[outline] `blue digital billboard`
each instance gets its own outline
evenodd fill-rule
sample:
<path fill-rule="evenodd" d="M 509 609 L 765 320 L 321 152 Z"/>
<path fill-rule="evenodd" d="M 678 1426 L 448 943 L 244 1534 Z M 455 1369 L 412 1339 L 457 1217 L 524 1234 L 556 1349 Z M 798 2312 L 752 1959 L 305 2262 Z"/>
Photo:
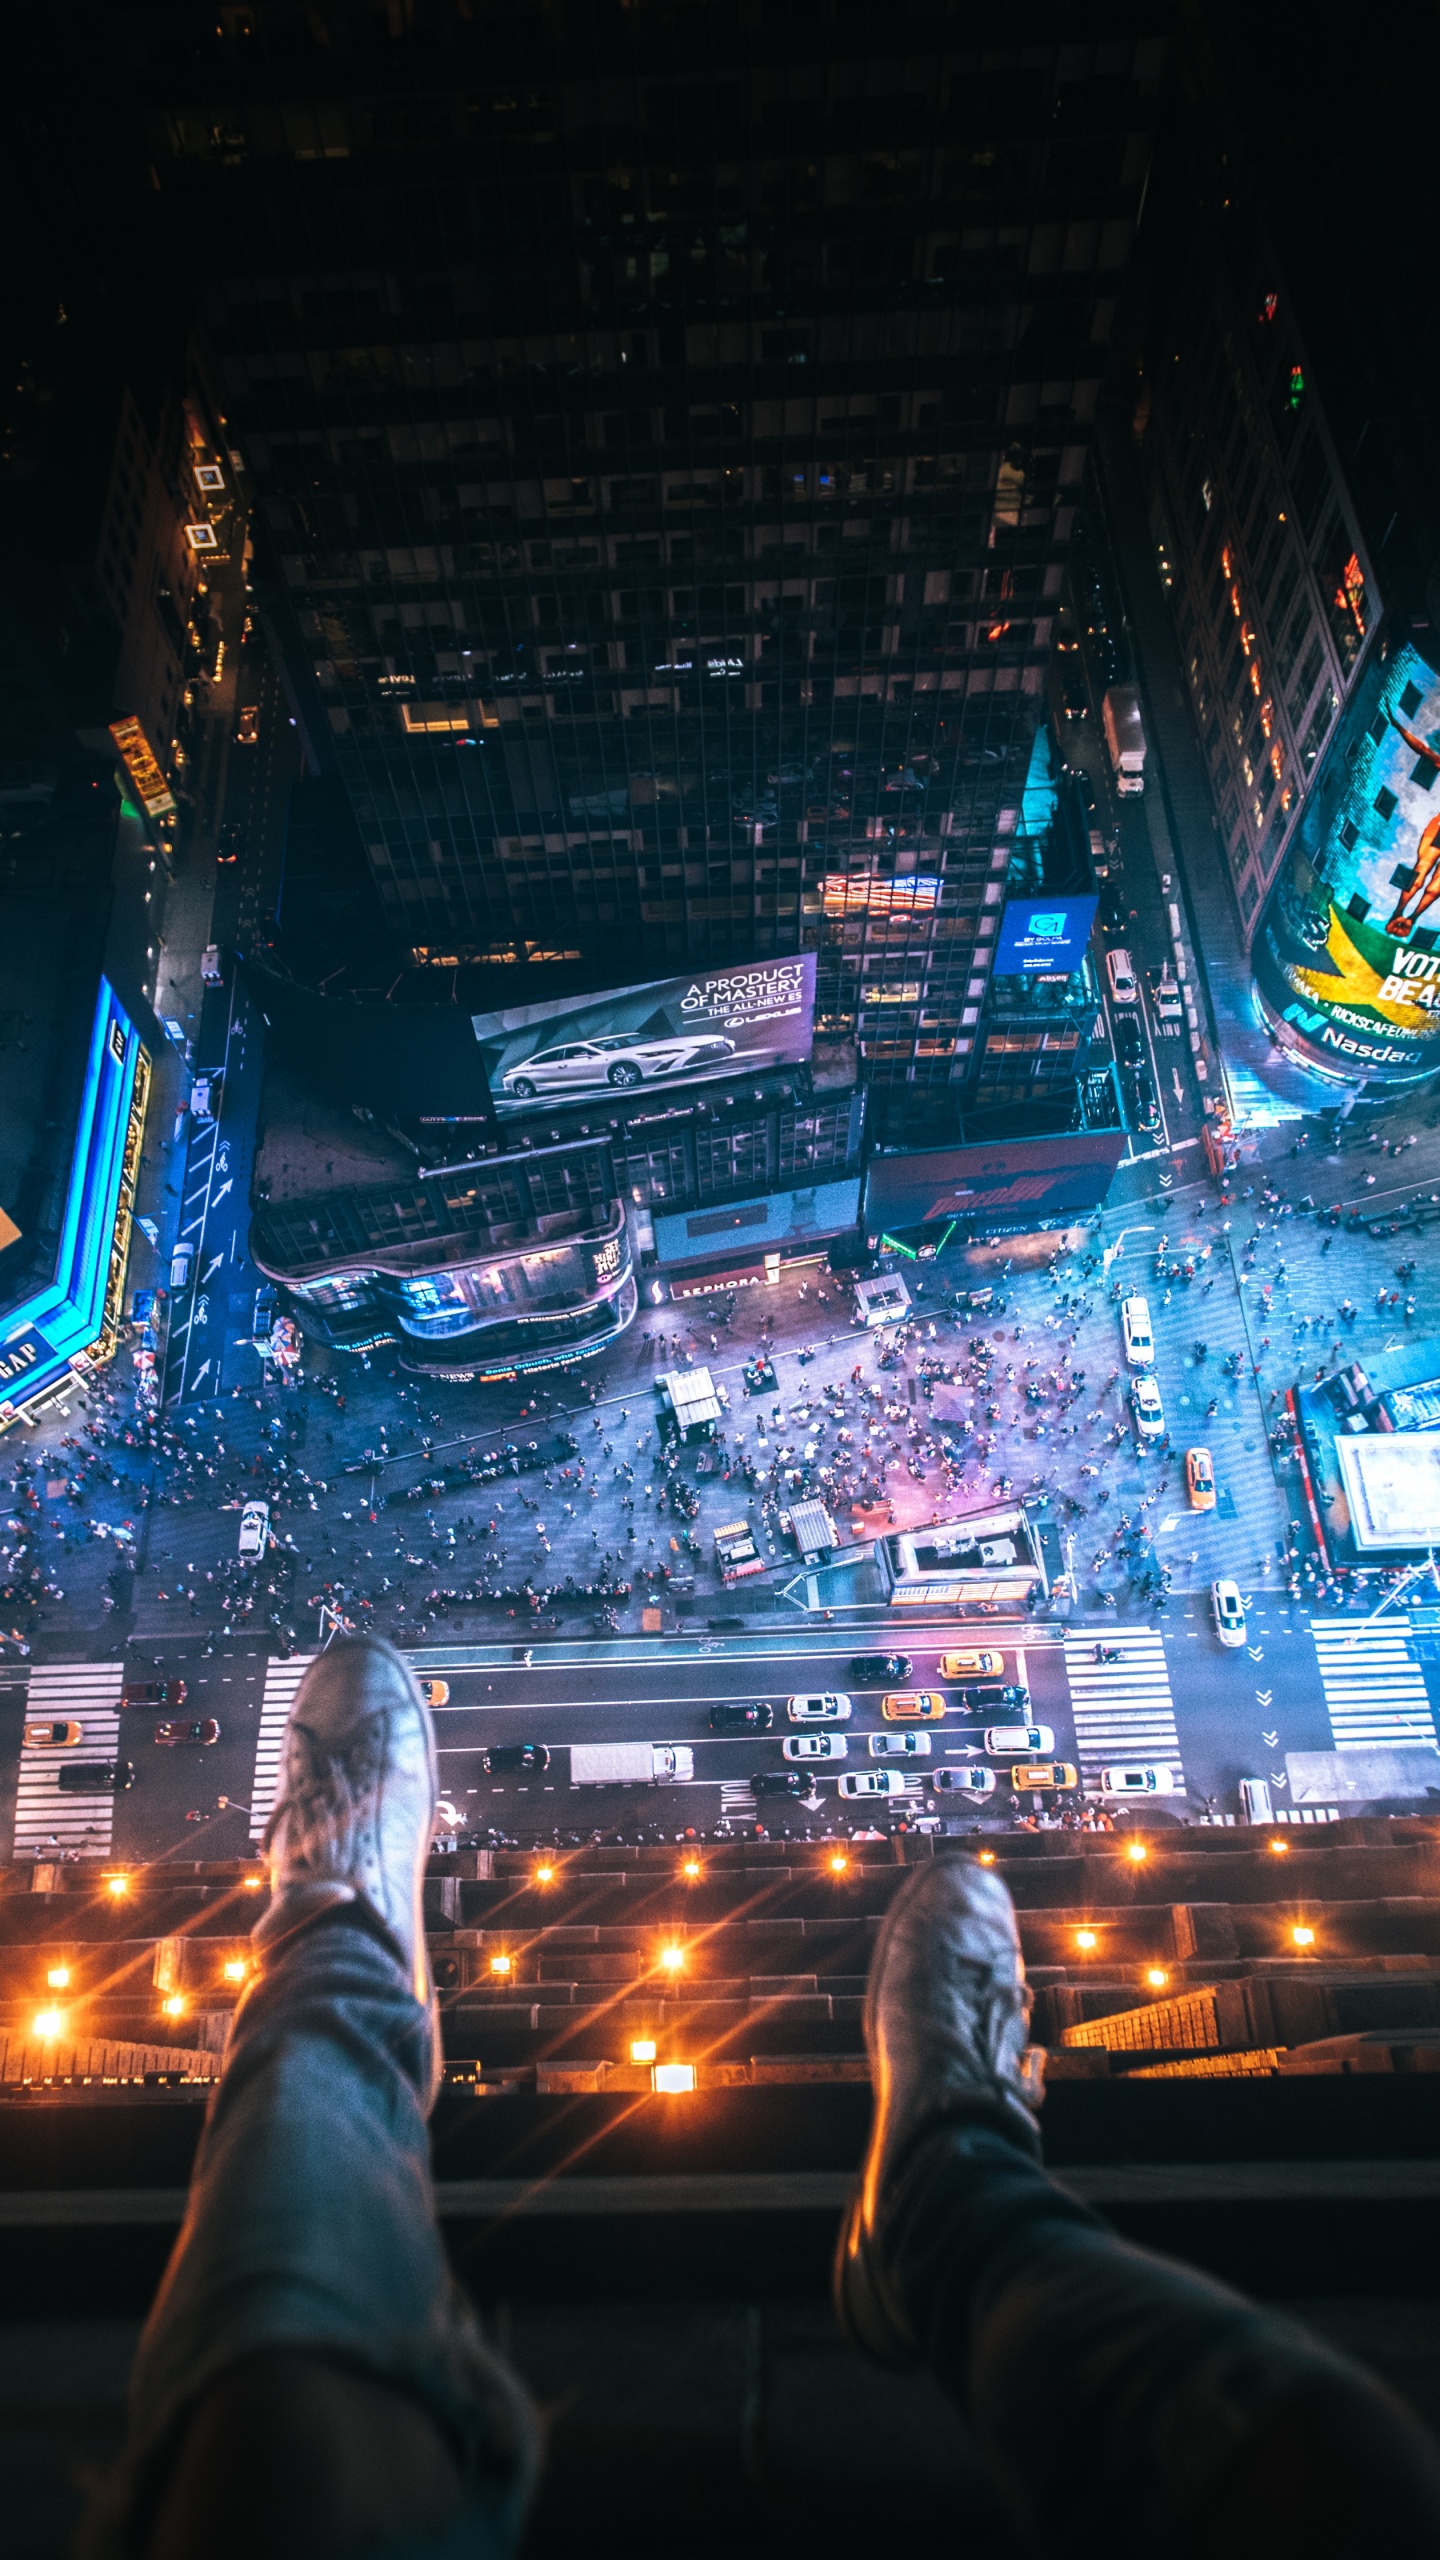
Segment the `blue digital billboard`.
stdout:
<path fill-rule="evenodd" d="M 102 978 L 93 1022 L 58 1250 L 51 1281 L 22 1302 L 0 1310 L 0 1428 L 37 1395 L 57 1385 L 84 1354 L 93 1362 L 113 1352 L 118 1329 L 149 1078 L 149 1059 L 132 1024 L 107 981 Z"/>
<path fill-rule="evenodd" d="M 995 976 L 1026 976 L 1067 977 L 1081 967 L 1096 915 L 1098 899 L 1093 894 L 1070 896 L 1053 894 L 1010 900 L 1005 906 L 993 970 Z"/>

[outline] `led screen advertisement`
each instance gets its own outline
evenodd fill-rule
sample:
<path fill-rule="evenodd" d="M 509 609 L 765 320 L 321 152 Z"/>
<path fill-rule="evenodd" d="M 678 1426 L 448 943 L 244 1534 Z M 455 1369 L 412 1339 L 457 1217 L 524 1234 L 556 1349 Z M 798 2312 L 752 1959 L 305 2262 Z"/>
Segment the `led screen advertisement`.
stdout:
<path fill-rule="evenodd" d="M 596 1102 L 623 1092 L 687 1093 L 697 1084 L 807 1060 L 811 1052 L 816 960 L 807 954 L 471 1017 L 485 1063 L 493 1107 L 502 1120 L 541 1106 Z"/>
<path fill-rule="evenodd" d="M 1068 977 L 1082 966 L 1098 905 L 1095 895 L 1063 896 L 1051 895 L 1007 901 L 1004 911 L 993 969 L 994 976 Z"/>
<path fill-rule="evenodd" d="M 1041 1224 L 1048 1217 L 1094 1208 L 1105 1198 L 1126 1143 L 1123 1131 L 1108 1130 L 949 1148 L 874 1158 L 866 1178 L 865 1225 L 871 1236 L 955 1219 Z"/>
<path fill-rule="evenodd" d="M 1440 1066 L 1440 676 L 1408 645 L 1372 666 L 1356 688 L 1263 912 L 1252 956 L 1257 990 L 1284 1046 L 1329 1075 L 1404 1086 Z"/>

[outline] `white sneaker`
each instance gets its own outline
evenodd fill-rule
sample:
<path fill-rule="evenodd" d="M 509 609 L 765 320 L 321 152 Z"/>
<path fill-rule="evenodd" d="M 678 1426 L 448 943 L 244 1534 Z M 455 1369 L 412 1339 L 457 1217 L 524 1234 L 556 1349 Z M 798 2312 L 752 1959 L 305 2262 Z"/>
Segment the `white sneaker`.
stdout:
<path fill-rule="evenodd" d="M 270 1861 L 271 1901 L 254 1934 L 261 1945 L 272 1944 L 324 1907 L 360 1900 L 384 1923 L 401 1950 L 417 2001 L 428 2007 L 433 1995 L 424 1933 L 422 1892 L 438 1790 L 432 1719 L 409 1669 L 395 1648 L 373 1636 L 338 1638 L 310 1666 L 297 1689 L 286 1728 L 277 1798 L 262 1841 Z"/>

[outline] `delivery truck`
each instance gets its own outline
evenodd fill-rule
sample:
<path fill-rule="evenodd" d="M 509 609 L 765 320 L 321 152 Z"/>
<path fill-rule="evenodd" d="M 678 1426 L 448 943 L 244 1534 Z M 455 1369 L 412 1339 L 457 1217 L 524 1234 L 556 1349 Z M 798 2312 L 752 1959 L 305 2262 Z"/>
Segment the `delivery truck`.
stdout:
<path fill-rule="evenodd" d="M 643 1742 L 622 1742 L 572 1746 L 570 1754 L 570 1780 L 572 1785 L 623 1785 L 690 1782 L 694 1773 L 693 1750 L 688 1746 Z"/>
<path fill-rule="evenodd" d="M 1143 793 L 1146 747 L 1137 692 L 1130 686 L 1112 686 L 1106 692 L 1103 702 L 1103 726 L 1117 791 L 1122 797 Z"/>

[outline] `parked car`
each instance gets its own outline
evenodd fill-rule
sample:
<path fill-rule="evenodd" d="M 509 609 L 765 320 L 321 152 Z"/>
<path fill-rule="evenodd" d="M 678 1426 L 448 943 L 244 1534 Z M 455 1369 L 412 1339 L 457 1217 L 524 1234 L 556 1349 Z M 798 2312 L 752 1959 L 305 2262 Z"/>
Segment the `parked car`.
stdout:
<path fill-rule="evenodd" d="M 908 1730 L 900 1733 L 871 1733 L 868 1737 L 868 1749 L 871 1759 L 911 1759 L 931 1756 L 933 1749 L 932 1738 L 928 1732 Z"/>
<path fill-rule="evenodd" d="M 243 706 L 239 711 L 235 742 L 248 745 L 259 741 L 259 726 L 260 712 L 257 704 Z"/>
<path fill-rule="evenodd" d="M 1099 1772 L 1099 1791 L 1106 1796 L 1120 1798 L 1145 1795 L 1166 1796 L 1185 1793 L 1181 1775 L 1161 1764 L 1130 1764 L 1105 1767 Z"/>
<path fill-rule="evenodd" d="M 30 1749 L 65 1748 L 77 1746 L 83 1741 L 83 1726 L 72 1718 L 26 1722 L 23 1728 L 23 1747 Z"/>
<path fill-rule="evenodd" d="M 1106 953 L 1106 964 L 1112 1000 L 1116 1005 L 1133 1006 L 1138 1002 L 1139 986 L 1129 952 L 1121 946 L 1114 946 Z"/>
<path fill-rule="evenodd" d="M 485 1749 L 483 1757 L 485 1773 L 490 1776 L 544 1774 L 551 1765 L 550 1748 L 543 1743 L 525 1742 L 493 1745 Z"/>
<path fill-rule="evenodd" d="M 1213 1583 L 1211 1592 L 1212 1610 L 1217 1636 L 1222 1646 L 1232 1650 L 1245 1644 L 1247 1629 L 1245 1609 L 1237 1584 L 1231 1578 L 1220 1578 Z"/>
<path fill-rule="evenodd" d="M 944 1652 L 938 1661 L 938 1675 L 946 1681 L 963 1681 L 970 1678 L 1004 1677 L 1004 1654 L 989 1648 Z"/>
<path fill-rule="evenodd" d="M 269 1537 L 269 1504 L 263 1501 L 245 1503 L 242 1510 L 238 1553 L 243 1560 L 258 1560 L 266 1554 Z"/>
<path fill-rule="evenodd" d="M 1136 1065 L 1144 1058 L 1143 1039 L 1138 1020 L 1132 1015 L 1119 1015 L 1114 1024 L 1115 1045 L 1118 1056 L 1127 1064 Z"/>
<path fill-rule="evenodd" d="M 803 1695 L 792 1695 L 787 1702 L 788 1721 L 799 1724 L 835 1723 L 849 1721 L 852 1715 L 852 1701 L 846 1693 L 812 1693 Z"/>
<path fill-rule="evenodd" d="M 848 1746 L 845 1736 L 825 1733 L 809 1733 L 784 1737 L 781 1747 L 783 1759 L 788 1762 L 825 1762 L 842 1760 L 847 1756 Z"/>
<path fill-rule="evenodd" d="M 844 1773 L 838 1780 L 839 1796 L 849 1799 L 896 1796 L 906 1793 L 907 1780 L 900 1770 L 882 1768 Z"/>
<path fill-rule="evenodd" d="M 181 1243 L 176 1245 L 171 1257 L 169 1276 L 169 1285 L 172 1293 L 180 1293 L 188 1286 L 193 1268 L 193 1249 L 189 1243 Z"/>
<path fill-rule="evenodd" d="M 911 1677 L 912 1661 L 908 1655 L 895 1653 L 856 1656 L 852 1662 L 852 1675 L 858 1686 L 874 1686 L 882 1688 L 890 1684 L 904 1682 Z"/>
<path fill-rule="evenodd" d="M 427 1706 L 433 1709 L 447 1705 L 451 1695 L 448 1681 L 440 1678 L 421 1678 L 418 1683 L 421 1695 Z"/>
<path fill-rule="evenodd" d="M 1019 1753 L 1029 1753 L 1047 1756 L 1053 1755 L 1055 1748 L 1054 1731 L 1049 1726 L 1040 1724 L 987 1726 L 984 1733 L 983 1746 L 987 1755 L 1004 1759 Z"/>
<path fill-rule="evenodd" d="M 1157 1383 L 1152 1375 L 1142 1374 L 1133 1383 L 1131 1391 L 1137 1434 L 1144 1440 L 1159 1439 L 1166 1429 L 1163 1405 Z"/>
<path fill-rule="evenodd" d="M 1216 1491 L 1211 1454 L 1208 1448 L 1197 1446 L 1187 1450 L 1185 1462 L 1187 1491 L 1191 1507 L 1199 1512 L 1215 1509 Z"/>
<path fill-rule="evenodd" d="M 1037 1763 L 1017 1763 L 1011 1767 L 1010 1782 L 1013 1789 L 1021 1793 L 1073 1789 L 1079 1785 L 1078 1773 L 1074 1765 L 1062 1760 L 1047 1760 Z"/>
<path fill-rule="evenodd" d="M 218 987 L 224 983 L 224 968 L 219 946 L 213 943 L 206 946 L 202 954 L 201 965 L 202 983 L 208 987 Z"/>
<path fill-rule="evenodd" d="M 1127 1364 L 1132 1368 L 1143 1369 L 1153 1366 L 1155 1356 L 1152 1324 L 1147 1299 L 1137 1294 L 1124 1299 L 1121 1308 L 1122 1334 Z"/>
<path fill-rule="evenodd" d="M 207 1122 L 219 1119 L 223 1100 L 223 1073 L 218 1070 L 197 1075 L 192 1084 L 190 1100 L 191 1115 L 198 1122 Z"/>
<path fill-rule="evenodd" d="M 264 1284 L 256 1290 L 253 1304 L 252 1331 L 256 1338 L 268 1336 L 273 1328 L 278 1306 L 277 1291 L 269 1284 Z"/>
<path fill-rule="evenodd" d="M 888 1722 L 934 1722 L 942 1720 L 947 1712 L 944 1702 L 937 1693 L 922 1690 L 885 1694 L 881 1704 L 882 1718 Z"/>
<path fill-rule="evenodd" d="M 1024 1708 L 1029 1700 L 1028 1686 L 1012 1683 L 979 1683 L 963 1686 L 958 1694 L 958 1703 L 964 1712 L 974 1714 L 997 1708 Z"/>
<path fill-rule="evenodd" d="M 750 1782 L 752 1791 L 756 1797 L 767 1794 L 802 1795 L 808 1792 L 814 1781 L 806 1779 L 797 1769 L 763 1769 L 753 1773 Z"/>
<path fill-rule="evenodd" d="M 220 1736 L 220 1726 L 215 1718 L 163 1720 L 155 1726 L 153 1739 L 158 1746 L 175 1747 L 190 1744 L 206 1746 L 218 1743 Z"/>
<path fill-rule="evenodd" d="M 769 1732 L 773 1728 L 774 1712 L 769 1702 L 717 1704 L 710 1709 L 709 1718 L 710 1730 L 719 1733 L 731 1733 L 749 1731 Z"/>
<path fill-rule="evenodd" d="M 57 1778 L 58 1790 L 68 1794 L 107 1795 L 129 1790 L 135 1783 L 134 1765 L 128 1761 L 68 1763 L 60 1768 Z"/>
<path fill-rule="evenodd" d="M 979 1798 L 992 1796 L 997 1786 L 996 1772 L 976 1765 L 958 1767 L 951 1765 L 927 1774 L 926 1784 L 938 1791 L 963 1792 Z"/>
<path fill-rule="evenodd" d="M 566 1043 L 536 1052 L 501 1075 L 501 1089 L 506 1097 L 520 1102 L 554 1094 L 602 1092 L 608 1088 L 626 1089 L 703 1067 L 714 1068 L 734 1054 L 735 1042 L 723 1036 L 698 1032 L 651 1039 L 640 1033 L 621 1033 Z"/>
<path fill-rule="evenodd" d="M 156 1681 L 129 1681 L 122 1686 L 120 1708 L 144 1708 L 164 1710 L 177 1710 L 184 1706 L 188 1693 L 186 1681 L 179 1677 Z"/>

